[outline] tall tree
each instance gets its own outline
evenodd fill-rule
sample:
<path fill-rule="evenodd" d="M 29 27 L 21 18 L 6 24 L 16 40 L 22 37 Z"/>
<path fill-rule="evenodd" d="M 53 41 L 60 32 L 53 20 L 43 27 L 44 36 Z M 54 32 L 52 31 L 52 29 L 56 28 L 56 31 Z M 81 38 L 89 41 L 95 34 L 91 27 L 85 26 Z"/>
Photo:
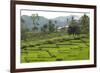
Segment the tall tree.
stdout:
<path fill-rule="evenodd" d="M 35 21 L 40 19 L 39 18 L 38 14 L 32 14 L 32 16 L 31 16 L 33 20 L 33 26 L 32 30 L 35 32 L 39 31 L 38 30 L 38 24 L 39 26 L 38 22 Z"/>
<path fill-rule="evenodd" d="M 70 22 L 69 21 L 68 32 L 69 34 L 78 35 L 80 32 L 80 27 L 77 22 L 74 18 L 73 16 Z"/>
<path fill-rule="evenodd" d="M 48 25 L 49 32 L 54 32 L 55 30 L 55 23 L 54 25 L 50 19 Z"/>
<path fill-rule="evenodd" d="M 44 32 L 48 32 L 48 25 L 46 23 L 45 26 L 44 24 L 42 28 L 41 26 L 41 31 Z"/>
<path fill-rule="evenodd" d="M 81 29 L 81 33 L 85 34 L 89 34 L 89 18 L 85 13 L 80 19 L 80 23 L 82 31 Z"/>
<path fill-rule="evenodd" d="M 55 26 L 55 30 L 57 33 L 58 27 L 58 25 Z M 55 24 L 59 23 L 56 21 L 58 20 L 53 21 L 55 22 Z"/>

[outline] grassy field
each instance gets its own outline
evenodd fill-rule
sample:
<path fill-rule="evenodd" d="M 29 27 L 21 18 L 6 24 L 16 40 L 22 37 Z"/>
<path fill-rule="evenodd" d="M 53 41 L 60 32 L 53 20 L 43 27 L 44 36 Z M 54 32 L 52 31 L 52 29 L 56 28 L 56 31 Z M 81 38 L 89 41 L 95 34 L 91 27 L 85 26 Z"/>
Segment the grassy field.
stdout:
<path fill-rule="evenodd" d="M 35 36 L 25 41 L 21 40 L 21 63 L 35 62 L 39 62 L 60 61 L 76 60 L 85 60 L 89 59 L 89 37 L 83 36 L 85 35 L 75 36 L 74 37 L 71 35 L 69 35 L 65 33 L 55 32 L 57 33 L 42 34 L 44 33 L 40 34 L 37 34 L 37 33 L 31 36 Z"/>

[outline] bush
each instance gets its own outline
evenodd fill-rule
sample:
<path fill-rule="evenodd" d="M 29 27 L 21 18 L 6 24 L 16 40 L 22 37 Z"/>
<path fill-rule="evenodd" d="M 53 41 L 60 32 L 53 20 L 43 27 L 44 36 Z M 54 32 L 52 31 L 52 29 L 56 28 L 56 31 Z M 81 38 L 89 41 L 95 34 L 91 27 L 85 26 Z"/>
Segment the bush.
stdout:
<path fill-rule="evenodd" d="M 42 44 L 37 43 L 39 44 L 34 45 L 36 46 L 40 46 Z"/>
<path fill-rule="evenodd" d="M 47 40 L 46 43 L 49 44 L 54 44 L 56 42 L 49 40 Z"/>
<path fill-rule="evenodd" d="M 56 59 L 56 61 L 62 61 L 64 59 Z"/>
<path fill-rule="evenodd" d="M 27 47 L 28 46 L 25 45 L 21 46 L 21 49 L 23 49 Z"/>
<path fill-rule="evenodd" d="M 27 47 L 34 47 L 34 45 L 30 45 Z"/>

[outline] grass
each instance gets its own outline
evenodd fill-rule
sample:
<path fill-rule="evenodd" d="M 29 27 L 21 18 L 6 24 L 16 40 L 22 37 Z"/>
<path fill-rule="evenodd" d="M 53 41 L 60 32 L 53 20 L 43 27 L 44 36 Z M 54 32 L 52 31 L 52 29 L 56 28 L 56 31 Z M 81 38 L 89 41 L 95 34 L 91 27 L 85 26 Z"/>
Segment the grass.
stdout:
<path fill-rule="evenodd" d="M 65 33 L 62 34 L 64 35 L 60 35 L 60 33 L 52 33 L 50 34 L 45 34 L 38 37 L 38 34 L 36 37 L 36 34 L 34 38 L 33 36 L 30 40 L 24 41 L 22 39 L 21 44 L 21 63 L 32 62 L 40 62 L 55 61 L 62 61 L 77 60 L 85 60 L 89 59 L 89 38 L 87 37 L 82 37 L 82 35 L 76 37 L 76 38 Z"/>

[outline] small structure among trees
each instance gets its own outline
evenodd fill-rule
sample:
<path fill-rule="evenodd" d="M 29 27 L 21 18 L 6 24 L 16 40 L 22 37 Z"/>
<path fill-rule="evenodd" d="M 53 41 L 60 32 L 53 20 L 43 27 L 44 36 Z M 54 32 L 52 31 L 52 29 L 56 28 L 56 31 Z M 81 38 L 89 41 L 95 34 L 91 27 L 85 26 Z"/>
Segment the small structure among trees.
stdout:
<path fill-rule="evenodd" d="M 25 21 L 22 17 L 21 20 L 21 39 L 26 41 L 27 39 L 31 39 L 35 34 L 40 33 L 38 34 L 44 33 L 48 33 L 46 34 L 56 32 L 61 32 L 61 34 L 64 33 L 75 36 L 80 34 L 84 34 L 89 35 L 89 16 L 85 14 L 80 17 L 81 18 L 75 19 L 74 15 L 73 17 L 72 15 L 71 19 L 68 19 L 67 17 L 67 22 L 65 22 L 65 25 L 60 24 L 63 26 L 61 26 L 57 25 L 57 21 L 53 21 L 52 19 L 48 19 L 44 25 L 42 25 L 41 24 L 41 23 L 38 22 L 40 18 L 39 18 L 38 14 L 32 14 L 32 17 L 31 15 L 33 22 L 33 24 L 32 31 L 29 31 L 29 30 L 25 24 Z M 40 24 L 41 26 L 39 26 Z"/>
<path fill-rule="evenodd" d="M 79 27 L 78 22 L 73 18 L 75 17 L 72 17 L 72 21 L 71 19 L 69 26 L 68 27 L 68 34 L 76 35 L 80 34 L 80 25 Z"/>
<path fill-rule="evenodd" d="M 89 34 L 89 18 L 85 13 L 83 16 L 82 15 L 78 21 L 74 19 L 74 18 L 73 16 L 69 24 L 68 29 L 68 34 L 76 35 L 81 34 Z"/>

